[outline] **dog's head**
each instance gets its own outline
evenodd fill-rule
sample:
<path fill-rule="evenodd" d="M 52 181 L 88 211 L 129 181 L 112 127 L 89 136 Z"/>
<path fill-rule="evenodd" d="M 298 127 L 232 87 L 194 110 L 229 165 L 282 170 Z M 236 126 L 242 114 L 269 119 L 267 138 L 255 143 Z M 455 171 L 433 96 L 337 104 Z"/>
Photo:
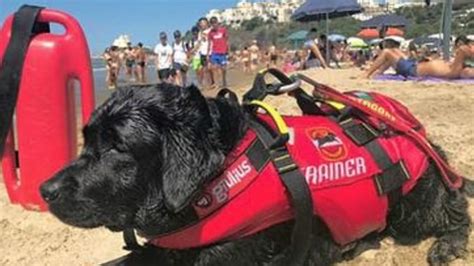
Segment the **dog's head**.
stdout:
<path fill-rule="evenodd" d="M 41 186 L 41 194 L 48 204 L 51 212 L 64 222 L 76 226 L 87 228 L 105 226 L 113 230 L 123 230 L 149 215 L 147 209 L 154 209 L 154 212 L 174 214 L 178 212 L 189 203 L 202 184 L 219 170 L 225 158 L 218 122 L 219 118 L 209 109 L 209 101 L 203 97 L 197 88 L 193 86 L 185 88 L 165 84 L 153 86 L 121 89 L 96 110 L 83 130 L 85 145 L 78 159 L 74 161 Z"/>

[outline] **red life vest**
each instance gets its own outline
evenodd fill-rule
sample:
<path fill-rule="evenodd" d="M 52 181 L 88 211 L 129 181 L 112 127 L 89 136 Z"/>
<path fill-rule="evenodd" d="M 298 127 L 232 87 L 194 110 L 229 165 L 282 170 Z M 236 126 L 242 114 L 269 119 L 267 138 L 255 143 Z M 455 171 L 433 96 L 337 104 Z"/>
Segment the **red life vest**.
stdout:
<path fill-rule="evenodd" d="M 310 189 L 313 202 L 313 213 L 324 221 L 337 244 L 344 245 L 361 238 L 374 231 L 382 231 L 386 226 L 386 219 L 389 207 L 387 195 L 381 195 L 374 178 L 383 173 L 373 156 L 365 146 L 356 144 L 347 134 L 338 122 L 327 116 L 288 116 L 283 117 L 290 130 L 290 138 L 286 146 L 291 156 L 305 177 Z M 249 129 L 245 136 L 227 158 L 228 166 L 222 174 L 206 185 L 201 195 L 193 204 L 193 208 L 199 217 L 199 221 L 184 228 L 150 239 L 150 243 L 164 248 L 181 249 L 204 246 L 218 242 L 240 238 L 251 235 L 272 226 L 293 219 L 293 214 L 287 193 L 273 164 L 268 162 L 259 172 L 245 153 L 258 137 L 253 130 Z M 404 182 L 401 190 L 403 195 L 409 192 L 416 184 L 428 166 L 428 157 L 416 144 L 413 140 L 403 135 L 394 134 L 387 136 L 380 136 L 375 140 L 388 156 L 392 163 L 401 162 L 409 179 Z M 388 116 L 395 112 L 411 122 L 415 126 L 420 124 L 399 102 L 372 92 L 370 101 L 362 100 L 379 112 Z M 271 117 L 261 114 L 261 119 L 272 126 Z M 424 130 L 420 127 L 418 132 L 424 136 Z"/>

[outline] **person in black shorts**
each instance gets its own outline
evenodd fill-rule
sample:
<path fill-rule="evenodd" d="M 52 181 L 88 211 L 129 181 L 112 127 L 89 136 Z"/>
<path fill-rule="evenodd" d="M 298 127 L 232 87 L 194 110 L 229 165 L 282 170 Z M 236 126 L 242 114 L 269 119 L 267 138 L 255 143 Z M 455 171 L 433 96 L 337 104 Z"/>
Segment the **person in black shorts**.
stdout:
<path fill-rule="evenodd" d="M 168 44 L 167 40 L 167 36 L 165 32 L 160 32 L 160 41 L 155 47 L 154 51 L 157 56 L 156 60 L 157 68 L 158 78 L 160 82 L 170 82 L 169 79 L 172 73 L 171 69 L 172 67 L 173 55 L 173 51 L 172 46 Z"/>
<path fill-rule="evenodd" d="M 137 83 L 143 84 L 146 83 L 146 66 L 147 56 L 143 48 L 143 43 L 139 42 L 134 52 L 137 66 L 136 69 Z"/>

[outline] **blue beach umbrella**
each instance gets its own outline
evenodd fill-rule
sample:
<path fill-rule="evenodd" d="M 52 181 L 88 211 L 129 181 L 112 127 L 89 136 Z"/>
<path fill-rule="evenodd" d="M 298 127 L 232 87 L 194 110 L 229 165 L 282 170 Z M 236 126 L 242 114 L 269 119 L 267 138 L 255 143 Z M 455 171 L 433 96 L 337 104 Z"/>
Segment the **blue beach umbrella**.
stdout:
<path fill-rule="evenodd" d="M 342 35 L 338 34 L 332 34 L 328 36 L 329 41 L 334 42 L 338 42 L 346 40 L 346 37 Z"/>
<path fill-rule="evenodd" d="M 393 14 L 389 14 L 387 15 L 382 15 L 374 17 L 361 23 L 361 28 L 376 28 L 384 26 L 391 27 L 406 27 L 409 23 L 409 22 L 405 17 Z"/>
<path fill-rule="evenodd" d="M 297 9 L 296 9 L 292 16 L 292 19 L 297 21 L 304 22 L 326 20 L 326 36 L 330 35 L 329 34 L 329 27 L 328 23 L 330 18 L 334 18 L 347 16 L 358 13 L 362 12 L 362 7 L 358 4 L 356 0 L 308 0 Z M 326 59 L 329 60 L 329 49 L 326 49 Z M 327 47 L 329 47 L 329 37 L 327 40 Z"/>
<path fill-rule="evenodd" d="M 324 0 L 308 0 L 297 9 L 296 9 L 292 16 L 292 19 L 303 22 L 315 21 L 346 16 L 359 13 L 363 10 L 356 0 L 334 0 L 330 1 Z"/>

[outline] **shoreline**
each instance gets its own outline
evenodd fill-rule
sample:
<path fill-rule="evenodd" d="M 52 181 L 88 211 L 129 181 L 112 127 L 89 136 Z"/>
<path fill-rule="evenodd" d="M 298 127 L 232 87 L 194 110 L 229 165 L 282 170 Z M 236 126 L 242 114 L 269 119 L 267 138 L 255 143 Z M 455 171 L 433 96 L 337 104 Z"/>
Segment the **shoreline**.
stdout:
<path fill-rule="evenodd" d="M 424 125 L 430 138 L 445 149 L 450 163 L 457 171 L 468 177 L 474 177 L 474 124 L 468 119 L 474 112 L 474 85 L 447 83 L 433 84 L 410 82 L 384 82 L 358 79 L 360 73 L 358 69 L 322 70 L 317 69 L 302 72 L 312 78 L 342 91 L 354 90 L 376 91 L 395 98 L 405 104 Z M 122 249 L 123 241 L 120 233 L 113 233 L 103 228 L 93 229 L 79 229 L 68 226 L 60 222 L 50 214 L 25 211 L 19 206 L 9 204 L 4 187 L 0 189 L 0 228 L 2 232 L 0 265 L 63 265 L 69 263 L 76 265 L 95 265 L 109 261 L 125 254 Z M 381 243 L 381 249 L 366 251 L 353 260 L 336 264 L 346 266 L 416 265 L 426 265 L 427 252 L 433 241 L 433 237 L 416 245 L 406 246 L 395 244 L 391 238 L 385 238 Z M 283 95 L 278 97 L 270 97 L 265 100 L 283 114 L 300 114 L 293 98 Z M 252 85 L 254 74 L 234 76 L 234 85 L 228 86 L 240 96 Z M 471 232 L 466 260 L 457 260 L 449 265 L 474 265 L 474 233 Z M 469 213 L 474 218 L 474 199 L 469 199 L 470 204 Z M 209 97 L 216 95 L 217 90 L 202 92 Z"/>

